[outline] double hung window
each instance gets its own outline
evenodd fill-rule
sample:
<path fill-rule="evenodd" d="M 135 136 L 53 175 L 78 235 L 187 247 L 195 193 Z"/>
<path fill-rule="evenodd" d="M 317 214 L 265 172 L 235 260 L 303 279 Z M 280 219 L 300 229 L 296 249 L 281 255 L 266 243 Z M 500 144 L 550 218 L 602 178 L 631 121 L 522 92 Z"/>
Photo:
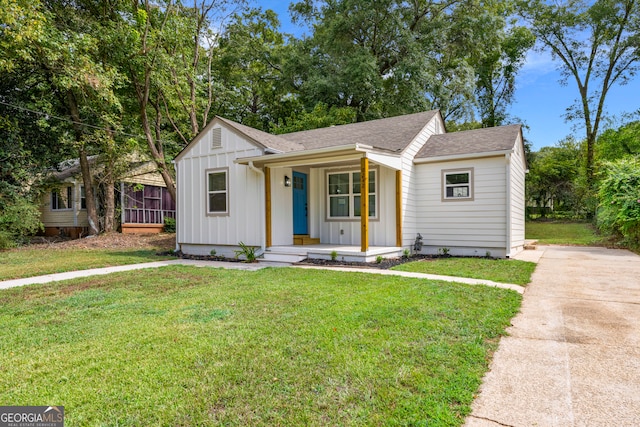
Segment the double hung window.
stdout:
<path fill-rule="evenodd" d="M 362 174 L 358 171 L 327 173 L 328 203 L 328 215 L 329 219 L 354 219 L 361 217 L 361 186 L 360 179 Z M 377 217 L 377 211 L 376 170 L 369 170 L 369 217 Z"/>
<path fill-rule="evenodd" d="M 73 197 L 73 187 L 68 186 L 58 189 L 54 189 L 51 193 L 51 210 L 68 210 L 72 209 Z"/>
<path fill-rule="evenodd" d="M 224 169 L 225 170 L 211 170 L 207 171 L 207 213 L 214 215 L 225 215 L 229 213 L 228 204 L 228 170 Z"/>

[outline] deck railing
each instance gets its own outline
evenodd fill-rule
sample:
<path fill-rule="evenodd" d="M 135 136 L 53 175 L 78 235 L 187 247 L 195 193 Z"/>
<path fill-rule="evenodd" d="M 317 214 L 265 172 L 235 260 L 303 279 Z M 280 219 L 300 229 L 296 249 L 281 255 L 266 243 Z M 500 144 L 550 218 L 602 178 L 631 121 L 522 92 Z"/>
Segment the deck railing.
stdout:
<path fill-rule="evenodd" d="M 164 224 L 164 217 L 175 218 L 176 214 L 175 210 L 140 209 L 134 208 L 125 208 L 124 213 L 124 223 L 145 224 Z"/>

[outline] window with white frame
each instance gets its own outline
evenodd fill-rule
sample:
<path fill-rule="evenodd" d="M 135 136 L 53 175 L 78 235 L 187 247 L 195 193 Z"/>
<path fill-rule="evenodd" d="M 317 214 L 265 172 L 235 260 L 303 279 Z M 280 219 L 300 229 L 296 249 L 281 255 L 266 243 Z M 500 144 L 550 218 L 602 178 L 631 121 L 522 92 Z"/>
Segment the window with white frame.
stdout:
<path fill-rule="evenodd" d="M 228 170 L 224 169 L 219 169 L 215 170 L 207 170 L 207 213 L 213 215 L 224 215 L 228 214 Z"/>
<path fill-rule="evenodd" d="M 68 210 L 72 209 L 73 197 L 73 187 L 69 186 L 58 189 L 54 189 L 51 193 L 51 210 Z"/>
<path fill-rule="evenodd" d="M 360 179 L 361 173 L 358 171 L 347 171 L 343 172 L 333 172 L 327 174 L 328 204 L 328 219 L 353 219 L 361 217 L 361 186 Z M 377 200 L 376 181 L 376 170 L 369 170 L 369 217 L 376 217 L 377 213 L 376 200 Z"/>
<path fill-rule="evenodd" d="M 80 188 L 80 209 L 85 210 L 87 209 L 86 202 L 85 188 L 86 187 L 82 186 Z"/>
<path fill-rule="evenodd" d="M 467 169 L 445 170 L 442 171 L 442 183 L 443 193 L 442 197 L 443 201 L 466 200 L 473 200 L 473 168 Z"/>

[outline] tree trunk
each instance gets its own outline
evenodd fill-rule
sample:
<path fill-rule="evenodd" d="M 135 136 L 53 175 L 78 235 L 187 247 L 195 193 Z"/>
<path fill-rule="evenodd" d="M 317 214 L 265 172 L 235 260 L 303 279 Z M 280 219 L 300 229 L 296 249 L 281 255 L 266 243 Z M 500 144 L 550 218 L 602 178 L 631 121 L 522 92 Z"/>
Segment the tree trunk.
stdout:
<path fill-rule="evenodd" d="M 97 209 L 93 186 L 93 181 L 85 145 L 83 139 L 82 124 L 76 100 L 74 95 L 71 91 L 67 91 L 67 103 L 73 123 L 76 141 L 79 146 L 79 160 L 85 192 L 85 199 L 89 226 L 88 235 L 95 235 L 99 234 Z"/>
<path fill-rule="evenodd" d="M 87 154 L 84 145 L 79 150 L 79 157 L 85 191 L 85 196 L 89 228 L 88 235 L 95 235 L 99 234 L 97 209 L 89 163 Z"/>
<path fill-rule="evenodd" d="M 105 175 L 103 180 L 105 188 L 105 202 L 104 225 L 104 230 L 106 233 L 115 231 L 115 180 L 113 166 L 111 163 L 105 164 Z"/>

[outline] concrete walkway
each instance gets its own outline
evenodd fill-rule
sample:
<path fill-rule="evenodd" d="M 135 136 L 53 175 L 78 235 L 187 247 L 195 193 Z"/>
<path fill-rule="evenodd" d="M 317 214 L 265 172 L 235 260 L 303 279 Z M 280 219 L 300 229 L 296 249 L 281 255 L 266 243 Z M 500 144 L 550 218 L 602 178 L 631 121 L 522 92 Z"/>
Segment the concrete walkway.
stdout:
<path fill-rule="evenodd" d="M 496 426 L 640 426 L 640 257 L 628 251 L 599 248 L 545 246 L 538 266 L 525 293 L 521 313 L 514 318 L 508 331 L 510 335 L 502 339 L 465 426 Z"/>
<path fill-rule="evenodd" d="M 177 259 L 164 261 L 93 269 L 45 275 L 28 278 L 0 281 L 0 289 L 4 289 L 33 284 L 40 284 L 91 276 L 108 274 L 118 272 L 162 267 L 172 265 L 185 265 L 189 266 L 234 269 L 253 271 L 269 267 L 290 267 L 312 269 L 328 269 L 336 271 L 357 272 L 388 275 L 463 283 L 473 285 L 483 285 L 513 290 L 522 294 L 525 288 L 520 285 L 500 283 L 486 280 L 446 276 L 369 268 L 333 267 L 327 267 L 264 262 L 258 263 L 247 263 L 212 261 L 204 261 Z"/>

